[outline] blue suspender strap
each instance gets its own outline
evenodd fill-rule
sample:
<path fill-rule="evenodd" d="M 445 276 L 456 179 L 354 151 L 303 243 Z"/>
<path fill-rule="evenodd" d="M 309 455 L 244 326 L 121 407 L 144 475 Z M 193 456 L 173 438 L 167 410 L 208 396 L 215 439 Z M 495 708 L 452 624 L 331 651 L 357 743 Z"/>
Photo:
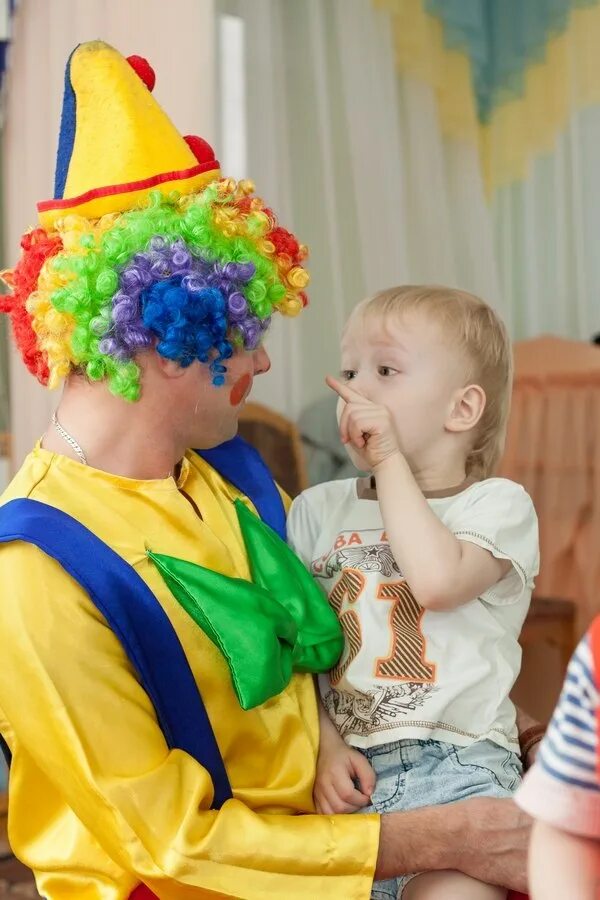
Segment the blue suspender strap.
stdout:
<path fill-rule="evenodd" d="M 238 490 L 252 501 L 261 519 L 265 522 L 285 541 L 286 537 L 286 517 L 285 508 L 280 494 L 269 470 L 258 451 L 239 436 L 213 449 L 195 451 Z"/>
<path fill-rule="evenodd" d="M 15 499 L 0 507 L 0 543 L 18 540 L 33 544 L 56 561 L 82 586 L 120 641 L 152 702 L 169 748 L 183 750 L 193 757 L 210 773 L 214 788 L 213 808 L 219 808 L 232 794 L 226 770 L 203 702 L 182 647 L 169 619 L 151 590 L 130 565 L 82 524 L 67 514 L 49 505 L 29 499 Z"/>

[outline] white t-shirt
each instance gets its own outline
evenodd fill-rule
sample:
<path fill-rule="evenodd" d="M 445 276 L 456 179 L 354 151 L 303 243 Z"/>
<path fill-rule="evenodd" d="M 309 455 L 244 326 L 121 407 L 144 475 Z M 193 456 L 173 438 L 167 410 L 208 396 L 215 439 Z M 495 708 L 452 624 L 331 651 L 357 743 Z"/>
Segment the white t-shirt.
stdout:
<path fill-rule="evenodd" d="M 350 745 L 365 748 L 405 739 L 432 739 L 463 746 L 486 739 L 518 752 L 515 709 L 508 696 L 520 670 L 521 654 L 518 637 L 529 606 L 534 579 L 539 569 L 538 524 L 532 501 L 523 488 L 510 480 L 495 478 L 475 483 L 453 496 L 429 499 L 430 507 L 456 537 L 487 549 L 497 558 L 511 560 L 512 567 L 502 580 L 481 596 L 450 611 L 425 610 L 417 604 L 389 548 L 377 499 L 359 499 L 357 479 L 330 482 L 308 489 L 294 501 L 288 519 L 289 542 L 325 590 L 340 619 L 346 640 L 342 658 L 329 675 L 318 678 L 323 702 L 339 731 Z"/>

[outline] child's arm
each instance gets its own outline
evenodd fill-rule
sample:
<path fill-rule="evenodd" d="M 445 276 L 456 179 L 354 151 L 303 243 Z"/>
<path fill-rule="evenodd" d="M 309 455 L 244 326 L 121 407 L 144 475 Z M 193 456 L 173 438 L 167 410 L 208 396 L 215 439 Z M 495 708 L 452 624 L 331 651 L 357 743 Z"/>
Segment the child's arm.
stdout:
<path fill-rule="evenodd" d="M 328 383 L 346 403 L 340 422 L 340 433 L 343 443 L 351 443 L 367 457 L 377 481 L 379 503 L 391 550 L 418 603 L 426 609 L 447 610 L 471 601 L 501 580 L 511 567 L 511 561 L 495 558 L 491 552 L 475 544 L 457 539 L 433 512 L 417 483 L 400 449 L 393 422 L 387 409 L 367 400 L 349 387 L 330 377 Z"/>
<path fill-rule="evenodd" d="M 366 758 L 358 751 L 348 746 L 343 740 L 319 699 L 319 712 L 320 736 L 319 753 L 314 790 L 314 799 L 317 812 L 324 814 L 347 813 L 354 812 L 370 803 L 370 798 L 375 786 L 375 775 Z"/>
<path fill-rule="evenodd" d="M 451 609 L 468 602 L 486 591 L 504 577 L 511 568 L 511 561 L 495 558 L 491 552 L 469 542 L 457 539 L 435 514 L 417 484 L 403 455 L 399 451 L 374 466 L 380 508 L 391 550 L 418 603 L 425 608 L 437 610 Z"/>
<path fill-rule="evenodd" d="M 320 732 L 317 768 L 313 794 L 317 812 L 324 814 L 346 813 L 353 812 L 369 804 L 371 794 L 375 785 L 375 778 L 372 768 L 361 753 L 346 745 L 323 706 L 315 683 L 318 707 Z M 311 515 L 305 496 L 301 494 L 293 503 L 288 519 L 288 539 L 291 547 L 309 568 L 319 525 Z"/>
<path fill-rule="evenodd" d="M 600 843 L 595 840 L 568 833 L 542 821 L 535 821 L 533 828 L 529 854 L 529 872 L 531 900 L 564 900 L 569 897 L 575 900 L 596 900 L 600 895 Z"/>

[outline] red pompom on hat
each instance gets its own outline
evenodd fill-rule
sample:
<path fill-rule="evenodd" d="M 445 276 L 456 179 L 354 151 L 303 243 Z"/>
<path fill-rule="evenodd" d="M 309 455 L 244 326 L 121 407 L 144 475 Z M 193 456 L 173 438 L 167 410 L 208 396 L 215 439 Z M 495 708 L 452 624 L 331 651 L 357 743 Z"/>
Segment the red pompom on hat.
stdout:
<path fill-rule="evenodd" d="M 215 156 L 213 148 L 202 138 L 196 135 L 185 135 L 184 139 L 190 148 L 199 163 L 209 162 L 215 160 Z"/>
<path fill-rule="evenodd" d="M 136 55 L 127 56 L 127 61 L 151 93 L 153 89 L 156 81 L 156 76 L 154 71 L 148 60 L 143 57 Z"/>

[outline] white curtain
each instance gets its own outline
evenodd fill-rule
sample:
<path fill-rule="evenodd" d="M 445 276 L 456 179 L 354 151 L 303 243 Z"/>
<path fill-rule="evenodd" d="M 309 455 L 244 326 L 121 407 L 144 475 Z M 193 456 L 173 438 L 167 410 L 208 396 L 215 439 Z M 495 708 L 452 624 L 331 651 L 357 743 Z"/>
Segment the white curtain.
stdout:
<path fill-rule="evenodd" d="M 550 333 L 575 339 L 589 340 L 594 333 L 600 331 L 600 255 L 597 250 L 600 231 L 600 177 L 598 173 L 598 148 L 600 144 L 600 106 L 591 106 L 573 113 L 563 133 L 557 136 L 553 148 L 532 163 L 524 179 L 500 188 L 495 192 L 492 203 L 497 259 L 506 294 L 510 299 L 514 331 L 520 339 Z"/>
<path fill-rule="evenodd" d="M 414 79 L 397 77 L 387 13 L 374 11 L 370 0 L 240 0 L 217 0 L 217 14 L 238 15 L 245 25 L 247 173 L 282 219 L 310 248 L 311 307 L 295 321 L 276 322 L 269 346 L 273 360 L 273 372 L 257 382 L 255 397 L 293 417 L 327 390 L 322 382 L 326 373 L 338 369 L 338 342 L 341 329 L 354 305 L 368 293 L 402 282 L 435 282 L 461 286 L 480 294 L 502 309 L 494 252 L 491 219 L 486 206 L 475 147 L 442 139 L 432 88 Z M 221 120 L 221 132 L 236 124 Z"/>
<path fill-rule="evenodd" d="M 17 261 L 19 237 L 28 226 L 36 222 L 36 202 L 52 197 L 54 162 L 60 118 L 65 64 L 72 49 L 79 43 L 98 38 L 114 45 L 125 55 L 137 54 L 147 57 L 157 73 L 155 94 L 183 134 L 199 133 L 210 142 L 215 142 L 215 37 L 213 0 L 174 0 L 167 4 L 160 0 L 21 0 L 15 18 L 5 90 L 3 137 L 4 260 L 7 265 Z M 40 387 L 13 352 L 11 363 L 11 427 L 13 438 L 12 467 L 16 469 L 46 425 L 58 395 Z"/>

